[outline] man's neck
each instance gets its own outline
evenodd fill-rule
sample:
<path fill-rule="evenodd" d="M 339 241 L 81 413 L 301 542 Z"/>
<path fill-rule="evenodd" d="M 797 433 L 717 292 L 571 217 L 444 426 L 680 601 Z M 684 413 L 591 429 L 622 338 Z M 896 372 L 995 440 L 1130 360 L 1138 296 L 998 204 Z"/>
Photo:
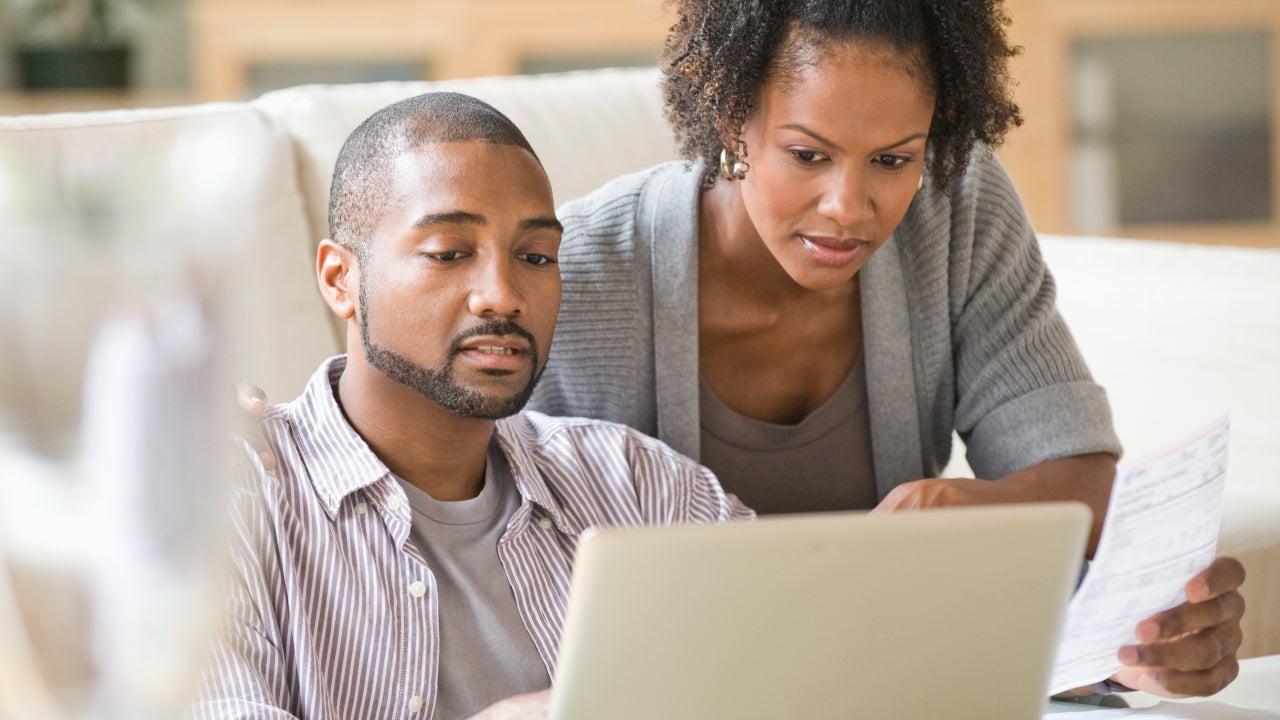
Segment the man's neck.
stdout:
<path fill-rule="evenodd" d="M 362 352 L 353 350 L 338 384 L 336 395 L 347 420 L 391 471 L 437 500 L 452 501 L 471 499 L 478 495 L 483 485 L 488 445 L 494 429 L 494 421 L 463 417 L 449 411 L 417 392 L 393 381 L 367 364 Z"/>

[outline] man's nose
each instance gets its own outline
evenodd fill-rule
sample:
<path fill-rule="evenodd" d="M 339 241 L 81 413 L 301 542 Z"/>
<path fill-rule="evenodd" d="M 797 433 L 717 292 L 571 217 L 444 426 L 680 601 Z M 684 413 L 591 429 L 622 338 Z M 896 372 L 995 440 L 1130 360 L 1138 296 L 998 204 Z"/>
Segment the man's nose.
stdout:
<path fill-rule="evenodd" d="M 496 258 L 487 258 L 478 264 L 478 272 L 473 282 L 469 298 L 469 311 L 477 317 L 517 317 L 525 312 L 526 302 L 511 261 L 506 257 Z"/>

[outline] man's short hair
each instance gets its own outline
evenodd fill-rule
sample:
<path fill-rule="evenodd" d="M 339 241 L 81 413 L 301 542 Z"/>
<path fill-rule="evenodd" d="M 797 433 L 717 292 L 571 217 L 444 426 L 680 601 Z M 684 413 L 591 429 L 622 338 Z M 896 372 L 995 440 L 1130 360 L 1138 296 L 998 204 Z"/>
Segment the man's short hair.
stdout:
<path fill-rule="evenodd" d="M 433 92 L 412 97 L 383 108 L 360 124 L 346 140 L 338 155 L 331 186 L 328 210 L 329 238 L 362 256 L 368 251 L 367 242 L 375 227 L 382 210 L 390 200 L 393 162 L 405 151 L 429 144 L 478 140 L 495 144 L 517 146 L 537 157 L 524 135 L 508 117 L 485 102 L 467 95 L 451 92 Z"/>

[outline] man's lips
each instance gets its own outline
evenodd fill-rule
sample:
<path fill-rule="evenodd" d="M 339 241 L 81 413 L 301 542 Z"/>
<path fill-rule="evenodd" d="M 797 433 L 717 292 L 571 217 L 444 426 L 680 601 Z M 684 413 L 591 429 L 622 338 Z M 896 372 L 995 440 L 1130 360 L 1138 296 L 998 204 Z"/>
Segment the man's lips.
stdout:
<path fill-rule="evenodd" d="M 458 346 L 459 355 L 488 370 L 500 370 L 515 371 L 520 369 L 526 364 L 529 354 L 529 342 L 518 336 L 477 336 L 469 338 Z"/>
<path fill-rule="evenodd" d="M 528 340 L 516 335 L 506 335 L 502 336 L 484 335 L 471 337 L 459 344 L 459 351 L 478 351 L 491 354 L 501 354 L 506 355 L 527 352 L 529 348 Z"/>
<path fill-rule="evenodd" d="M 844 238 L 828 236 L 799 234 L 800 238 L 804 247 L 815 260 L 822 264 L 830 266 L 842 266 L 848 264 L 860 256 L 862 249 L 870 248 L 871 242 L 860 238 Z"/>

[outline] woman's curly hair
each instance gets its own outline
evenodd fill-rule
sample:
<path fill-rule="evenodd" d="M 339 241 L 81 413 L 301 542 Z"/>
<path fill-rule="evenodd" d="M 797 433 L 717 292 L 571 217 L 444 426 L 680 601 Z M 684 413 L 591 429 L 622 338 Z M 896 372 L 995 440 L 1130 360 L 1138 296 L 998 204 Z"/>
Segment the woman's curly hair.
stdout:
<path fill-rule="evenodd" d="M 980 142 L 992 149 L 1000 144 L 1009 129 L 1022 123 L 1019 107 L 1013 102 L 1008 60 L 1020 50 L 1009 45 L 1003 28 L 1009 23 L 999 0 L 671 0 L 678 18 L 667 39 L 662 60 L 666 116 L 673 127 L 685 158 L 704 158 L 704 188 L 713 184 L 724 139 L 735 137 L 754 108 L 765 80 L 790 74 L 820 56 L 824 43 L 866 40 L 884 43 L 913 59 L 936 94 L 930 134 L 928 168 L 935 186 L 946 187 L 965 171 L 973 148 Z"/>

